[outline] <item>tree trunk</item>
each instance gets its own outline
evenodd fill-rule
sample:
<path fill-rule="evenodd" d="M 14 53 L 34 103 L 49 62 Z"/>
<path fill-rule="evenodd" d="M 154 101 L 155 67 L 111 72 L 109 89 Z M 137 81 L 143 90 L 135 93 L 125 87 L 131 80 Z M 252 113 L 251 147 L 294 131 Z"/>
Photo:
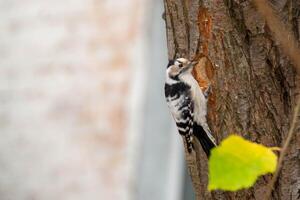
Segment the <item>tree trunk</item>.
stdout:
<path fill-rule="evenodd" d="M 169 59 L 180 57 L 186 57 L 192 60 L 195 59 L 200 61 L 194 73 L 201 87 L 205 87 L 210 83 L 212 87 L 212 92 L 209 98 L 208 110 L 208 121 L 214 135 L 218 142 L 233 133 L 241 135 L 245 138 L 269 146 L 281 146 L 286 137 L 296 96 L 299 90 L 295 71 L 290 61 L 283 53 L 278 43 L 276 43 L 265 21 L 259 14 L 251 0 L 202 0 L 198 1 L 188 0 L 164 0 L 166 26 L 168 45 Z M 251 189 L 244 190 L 237 192 L 216 192 L 208 193 L 207 188 L 207 160 L 202 152 L 198 153 L 195 163 L 196 171 L 189 166 L 197 199 L 254 199 L 261 200 L 267 189 L 267 184 L 270 179 L 270 175 L 261 177 Z M 293 138 L 283 165 L 280 176 L 272 195 L 272 199 L 291 200 L 300 199 L 300 147 L 299 132 L 297 136 Z M 299 40 L 300 3 L 295 0 L 271 0 L 272 7 L 295 36 Z"/>

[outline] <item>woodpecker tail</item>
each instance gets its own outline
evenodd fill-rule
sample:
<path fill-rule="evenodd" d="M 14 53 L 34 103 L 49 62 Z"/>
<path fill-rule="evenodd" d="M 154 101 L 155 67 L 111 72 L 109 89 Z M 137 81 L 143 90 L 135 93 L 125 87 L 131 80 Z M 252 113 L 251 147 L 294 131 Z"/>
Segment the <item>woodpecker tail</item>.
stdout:
<path fill-rule="evenodd" d="M 210 155 L 210 150 L 216 146 L 216 145 L 215 141 L 213 137 L 209 131 L 205 131 L 201 125 L 195 124 L 193 126 L 193 133 L 196 137 L 200 143 L 203 149 L 207 156 L 208 158 Z"/>

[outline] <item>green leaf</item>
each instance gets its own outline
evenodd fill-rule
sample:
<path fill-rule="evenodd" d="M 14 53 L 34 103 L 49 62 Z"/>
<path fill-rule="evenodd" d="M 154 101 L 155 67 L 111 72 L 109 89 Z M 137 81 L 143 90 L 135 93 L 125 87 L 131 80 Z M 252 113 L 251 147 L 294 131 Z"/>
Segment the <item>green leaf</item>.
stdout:
<path fill-rule="evenodd" d="M 208 190 L 214 190 L 219 189 L 224 190 L 235 191 L 240 189 L 252 187 L 258 177 L 267 173 L 272 173 L 276 170 L 277 160 L 277 156 L 273 153 L 271 149 L 259 144 L 248 141 L 239 136 L 235 135 L 232 135 L 227 138 L 216 148 L 212 149 L 211 154 L 209 161 L 209 181 Z"/>

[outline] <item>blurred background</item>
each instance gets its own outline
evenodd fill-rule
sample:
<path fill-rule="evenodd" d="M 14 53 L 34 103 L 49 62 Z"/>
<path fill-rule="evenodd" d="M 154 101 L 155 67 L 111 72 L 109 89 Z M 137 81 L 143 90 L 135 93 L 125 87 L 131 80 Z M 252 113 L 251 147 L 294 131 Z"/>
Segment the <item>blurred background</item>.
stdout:
<path fill-rule="evenodd" d="M 164 99 L 163 89 L 166 66 L 168 62 L 164 20 L 162 19 L 163 7 L 163 0 L 42 0 L 0 0 L 0 170 L 0 200 L 132 200 L 185 200 L 194 199 L 189 177 L 186 173 L 181 140 L 175 128 Z"/>

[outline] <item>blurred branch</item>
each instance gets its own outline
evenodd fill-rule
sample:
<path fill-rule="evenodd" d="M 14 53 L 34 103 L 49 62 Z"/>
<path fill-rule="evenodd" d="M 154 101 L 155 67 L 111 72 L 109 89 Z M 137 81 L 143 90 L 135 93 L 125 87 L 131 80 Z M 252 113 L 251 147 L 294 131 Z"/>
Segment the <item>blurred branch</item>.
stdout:
<path fill-rule="evenodd" d="M 280 170 L 285 156 L 288 148 L 288 146 L 292 138 L 294 131 L 295 133 L 295 128 L 297 121 L 298 116 L 299 114 L 300 102 L 300 98 L 298 98 L 298 100 L 294 110 L 292 122 L 286 140 L 283 145 L 278 162 L 277 168 L 274 174 L 270 183 L 269 182 L 268 190 L 264 199 L 269 199 L 271 195 L 273 189 L 279 175 Z"/>
<path fill-rule="evenodd" d="M 298 47 L 298 42 L 290 31 L 286 29 L 286 26 L 284 25 L 265 0 L 254 0 L 254 2 L 257 7 L 257 9 L 266 20 L 269 27 L 273 34 L 275 38 L 280 44 L 282 48 L 286 55 L 288 55 L 294 64 L 298 75 L 300 71 L 300 51 Z M 298 99 L 295 106 L 292 120 L 288 134 L 286 139 L 283 145 L 279 158 L 277 168 L 269 184 L 267 193 L 264 199 L 270 199 L 274 186 L 278 178 L 280 170 L 282 166 L 283 160 L 287 152 L 288 147 L 295 131 L 295 127 L 296 125 L 300 107 L 300 97 Z"/>

